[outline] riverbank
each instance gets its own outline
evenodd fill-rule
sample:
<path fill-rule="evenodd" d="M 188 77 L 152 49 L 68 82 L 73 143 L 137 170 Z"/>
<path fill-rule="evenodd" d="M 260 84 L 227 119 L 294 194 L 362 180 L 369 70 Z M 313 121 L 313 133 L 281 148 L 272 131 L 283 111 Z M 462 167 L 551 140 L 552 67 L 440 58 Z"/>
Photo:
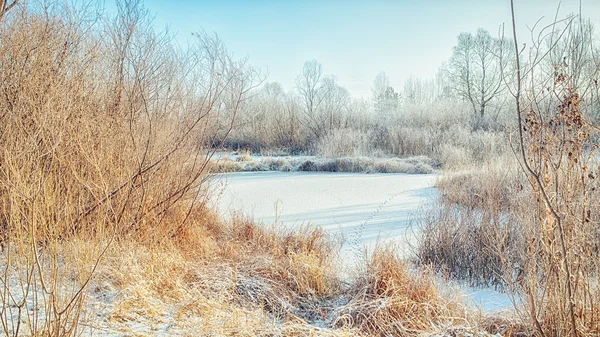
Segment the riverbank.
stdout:
<path fill-rule="evenodd" d="M 420 156 L 403 158 L 371 157 L 328 157 L 306 156 L 263 156 L 244 154 L 223 154 L 215 156 L 210 162 L 209 166 L 212 173 L 270 171 L 295 172 L 337 172 L 360 173 L 397 173 L 420 174 L 430 174 L 436 172 L 440 167 L 439 163 L 426 156 Z"/>

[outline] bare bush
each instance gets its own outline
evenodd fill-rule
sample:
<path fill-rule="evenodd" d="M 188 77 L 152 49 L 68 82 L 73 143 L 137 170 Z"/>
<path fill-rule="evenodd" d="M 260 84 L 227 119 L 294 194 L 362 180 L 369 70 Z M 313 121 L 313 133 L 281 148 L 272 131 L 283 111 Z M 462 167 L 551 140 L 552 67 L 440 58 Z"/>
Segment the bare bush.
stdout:
<path fill-rule="evenodd" d="M 447 269 L 453 276 L 484 284 L 500 284 L 524 305 L 516 307 L 523 318 L 527 318 L 538 336 L 590 336 L 598 334 L 599 318 L 596 304 L 600 295 L 597 281 L 599 266 L 598 232 L 598 193 L 597 128 L 586 119 L 594 104 L 589 94 L 597 81 L 595 71 L 583 71 L 594 49 L 585 25 L 572 26 L 578 19 L 572 16 L 554 22 L 536 32 L 532 47 L 528 50 L 515 48 L 516 63 L 514 69 L 503 69 L 514 85 L 509 87 L 514 98 L 518 123 L 514 131 L 516 142 L 510 143 L 515 151 L 522 174 L 508 174 L 512 169 L 478 171 L 450 176 L 438 183 L 443 193 L 441 208 L 426 221 L 420 252 L 421 259 Z M 579 62 L 571 69 L 567 60 Z M 515 23 L 513 11 L 513 33 Z"/>
<path fill-rule="evenodd" d="M 367 133 L 352 129 L 335 129 L 320 140 L 316 146 L 316 155 L 324 157 L 353 156 L 373 156 L 374 149 L 369 146 L 369 134 Z"/>
<path fill-rule="evenodd" d="M 0 149 L 0 217 L 2 224 L 2 297 L 0 319 L 5 335 L 38 334 L 58 336 L 77 334 L 81 329 L 78 324 L 85 306 L 86 288 L 108 246 L 117 238 L 131 238 L 150 244 L 177 237 L 186 226 L 186 211 L 198 206 L 210 152 L 197 150 L 217 120 L 236 115 L 239 103 L 253 84 L 253 72 L 244 63 L 233 60 L 215 35 L 198 34 L 189 51 L 183 52 L 173 47 L 170 35 L 153 32 L 148 14 L 137 1 L 119 1 L 117 17 L 104 21 L 87 2 L 79 7 L 49 1 L 38 4 L 18 5 L 4 17 L 0 27 L 0 93 Z M 183 214 L 177 221 L 164 222 L 176 209 Z"/>
<path fill-rule="evenodd" d="M 509 280 L 514 289 L 526 295 L 527 306 L 526 313 L 541 336 L 597 335 L 600 319 L 596 305 L 600 298 L 600 291 L 597 280 L 599 266 L 597 235 L 598 231 L 597 182 L 598 170 L 596 157 L 598 146 L 593 142 L 597 129 L 586 121 L 581 102 L 586 89 L 578 85 L 578 72 L 567 71 L 568 63 L 554 64 L 553 74 L 540 73 L 536 66 L 558 47 L 556 36 L 563 36 L 573 23 L 573 18 L 567 18 L 564 22 L 567 26 L 564 30 L 557 26 L 561 22 L 556 22 L 542 30 L 529 54 L 528 67 L 521 67 L 521 52 L 515 47 L 517 84 L 513 92 L 517 108 L 519 149 L 520 159 L 537 199 L 528 209 L 533 215 L 533 219 L 524 223 L 524 233 L 527 249 L 522 252 L 523 265 L 519 267 L 519 273 Z M 571 35 L 569 54 L 584 58 L 582 52 L 588 49 L 578 47 L 579 35 Z M 514 38 L 516 43 L 515 14 L 513 9 L 512 16 Z M 510 265 L 514 262 L 507 257 L 504 265 Z M 548 44 L 547 50 L 542 49 L 543 42 Z"/>
<path fill-rule="evenodd" d="M 525 246 L 522 215 L 524 210 L 523 204 L 528 204 L 532 199 L 531 191 L 524 186 L 525 182 L 514 160 L 509 157 L 504 157 L 492 164 L 488 164 L 480 169 L 452 173 L 441 178 L 436 184 L 441 194 L 437 207 L 428 214 L 420 223 L 422 235 L 418 248 L 418 258 L 420 263 L 433 264 L 453 278 L 466 280 L 473 285 L 485 285 L 503 288 L 507 285 L 504 278 L 503 255 L 511 256 L 515 263 L 522 263 L 517 258 Z"/>

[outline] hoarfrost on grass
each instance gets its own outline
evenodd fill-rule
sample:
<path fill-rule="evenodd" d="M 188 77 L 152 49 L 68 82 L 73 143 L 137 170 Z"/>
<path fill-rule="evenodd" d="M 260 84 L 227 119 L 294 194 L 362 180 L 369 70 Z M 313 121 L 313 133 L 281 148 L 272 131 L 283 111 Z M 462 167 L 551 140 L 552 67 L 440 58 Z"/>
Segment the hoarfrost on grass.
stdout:
<path fill-rule="evenodd" d="M 212 168 L 214 172 L 253 172 L 257 171 L 308 172 L 336 172 L 359 173 L 393 173 L 426 174 L 434 173 L 439 166 L 437 162 L 425 156 L 420 156 L 405 158 L 383 158 L 361 157 L 326 157 L 304 156 L 263 156 L 227 154 L 220 154 L 213 158 Z"/>

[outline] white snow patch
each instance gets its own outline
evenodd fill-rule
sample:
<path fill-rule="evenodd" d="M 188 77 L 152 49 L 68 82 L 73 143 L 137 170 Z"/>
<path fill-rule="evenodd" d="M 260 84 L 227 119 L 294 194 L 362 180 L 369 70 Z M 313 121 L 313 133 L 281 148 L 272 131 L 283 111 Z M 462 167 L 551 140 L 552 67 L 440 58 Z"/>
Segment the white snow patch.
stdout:
<path fill-rule="evenodd" d="M 481 288 L 463 287 L 462 289 L 467 293 L 467 297 L 468 301 L 484 311 L 489 312 L 496 312 L 506 310 L 514 307 L 510 297 L 507 294 L 499 292 L 491 288 Z M 521 300 L 516 299 L 517 303 Z"/>

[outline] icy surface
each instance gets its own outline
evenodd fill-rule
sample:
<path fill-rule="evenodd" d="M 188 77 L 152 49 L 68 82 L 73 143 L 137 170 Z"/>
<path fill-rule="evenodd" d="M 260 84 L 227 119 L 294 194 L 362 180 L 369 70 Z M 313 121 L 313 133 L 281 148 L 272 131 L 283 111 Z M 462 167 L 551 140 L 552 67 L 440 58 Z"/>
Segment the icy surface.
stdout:
<path fill-rule="evenodd" d="M 462 288 L 467 292 L 467 299 L 473 304 L 477 307 L 485 311 L 489 312 L 493 312 L 505 310 L 513 308 L 513 304 L 510 298 L 507 294 L 496 291 L 490 288 L 477 288 L 466 287 Z M 515 301 L 520 302 L 518 298 Z"/>
<path fill-rule="evenodd" d="M 376 242 L 393 242 L 403 254 L 409 254 L 410 244 L 414 238 L 413 230 L 409 225 L 411 219 L 419 217 L 430 204 L 436 194 L 436 189 L 432 187 L 435 181 L 435 175 L 383 174 L 276 172 L 226 173 L 220 177 L 222 185 L 226 186 L 218 202 L 218 210 L 226 217 L 238 210 L 266 224 L 276 223 L 285 227 L 309 224 L 317 225 L 343 238 L 342 259 L 346 262 L 351 262 L 361 257 L 362 248 L 372 249 Z"/>

